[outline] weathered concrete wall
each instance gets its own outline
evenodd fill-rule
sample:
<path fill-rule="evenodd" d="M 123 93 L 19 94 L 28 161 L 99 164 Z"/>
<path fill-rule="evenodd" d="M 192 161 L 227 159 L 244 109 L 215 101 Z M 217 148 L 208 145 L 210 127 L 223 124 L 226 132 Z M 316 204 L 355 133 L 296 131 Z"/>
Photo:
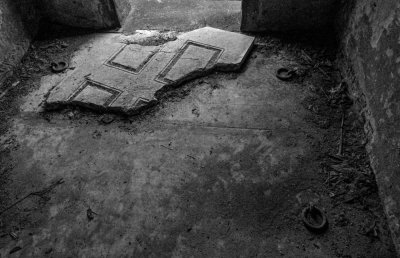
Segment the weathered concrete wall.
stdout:
<path fill-rule="evenodd" d="M 380 1 L 366 0 L 343 0 L 343 7 L 339 21 L 339 27 L 342 27 L 342 39 L 343 53 L 349 67 L 345 72 L 352 88 L 353 93 L 360 103 L 364 103 L 364 113 L 367 119 L 366 127 L 369 137 L 368 151 L 371 158 L 371 164 L 374 170 L 381 193 L 384 207 L 393 235 L 394 242 L 400 254 L 400 0 L 384 0 Z"/>
<path fill-rule="evenodd" d="M 63 24 L 76 27 L 100 29 L 107 28 L 111 28 L 119 26 L 119 22 L 113 0 L 46 0 L 42 0 L 42 5 L 44 9 L 44 14 L 51 20 Z"/>
<path fill-rule="evenodd" d="M 332 21 L 334 17 L 336 6 L 336 0 L 242 0 L 242 31 L 277 31 L 284 32 L 298 30 L 314 30 L 328 26 Z"/>
<path fill-rule="evenodd" d="M 36 8 L 35 1 L 27 0 L 1 0 L 0 3 L 0 85 L 10 73 L 15 65 L 18 64 L 28 48 L 31 41 L 38 28 L 39 17 L 39 13 Z"/>
<path fill-rule="evenodd" d="M 131 3 L 136 2 L 136 0 L 114 0 L 114 2 L 117 14 L 121 25 L 124 23 L 132 8 Z"/>

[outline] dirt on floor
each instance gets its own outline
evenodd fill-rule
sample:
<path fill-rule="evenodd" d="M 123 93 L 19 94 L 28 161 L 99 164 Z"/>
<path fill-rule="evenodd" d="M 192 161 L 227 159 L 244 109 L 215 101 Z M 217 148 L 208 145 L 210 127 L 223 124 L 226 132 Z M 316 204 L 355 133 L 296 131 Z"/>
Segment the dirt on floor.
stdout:
<path fill-rule="evenodd" d="M 239 246 L 225 244 L 224 249 L 234 250 L 238 256 L 247 257 L 259 256 L 272 257 L 396 257 L 395 251 L 382 208 L 378 190 L 365 149 L 366 139 L 363 129 L 364 121 L 348 96 L 348 90 L 337 69 L 335 46 L 325 45 L 330 39 L 314 39 L 310 37 L 290 38 L 274 35 L 256 35 L 256 45 L 246 65 L 261 57 L 279 56 L 283 51 L 295 60 L 296 75 L 288 84 L 298 88 L 307 95 L 302 101 L 303 107 L 308 110 L 306 122 L 322 130 L 320 140 L 313 139 L 313 135 L 306 135 L 305 140 L 312 144 L 312 149 L 303 159 L 296 171 L 280 183 L 265 188 L 265 183 L 259 183 L 247 188 L 232 189 L 234 196 L 229 198 L 222 192 L 212 195 L 203 189 L 216 180 L 212 172 L 218 170 L 221 164 L 210 158 L 200 170 L 205 181 L 192 181 L 175 190 L 186 203 L 184 221 L 186 232 L 169 230 L 170 241 L 156 241 L 144 232 L 136 240 L 132 247 L 131 257 L 153 257 L 172 256 L 179 233 L 188 235 L 197 230 L 196 237 L 189 244 L 194 247 L 181 252 L 182 257 L 192 254 L 196 257 L 212 257 L 212 253 L 206 252 L 208 241 L 230 235 L 232 231 L 247 231 L 264 239 L 263 248 L 256 246 L 252 249 L 248 239 L 241 239 L 250 251 L 243 255 Z M 12 88 L 0 101 L 0 132 L 3 136 L 16 118 L 51 123 L 64 122 L 77 127 L 97 125 L 102 128 L 111 124 L 118 124 L 117 129 L 134 135 L 144 130 L 151 130 L 151 124 L 174 103 L 179 103 L 194 94 L 202 86 L 216 91 L 221 87 L 220 80 L 234 79 L 239 75 L 218 73 L 187 83 L 176 89 L 159 94 L 160 103 L 138 116 L 128 117 L 115 114 L 102 114 L 79 108 L 33 114 L 20 113 L 21 97 L 39 88 L 42 76 L 53 74 L 49 66 L 55 60 L 68 60 L 82 44 L 91 39 L 90 33 L 60 26 L 46 26 L 49 30 L 43 31 L 31 47 L 12 77 L 1 87 L 1 91 Z M 0 160 L 0 247 L 3 251 L 13 243 L 15 248 L 5 250 L 10 254 L 18 255 L 25 246 L 19 245 L 22 232 L 28 232 L 28 237 L 34 236 L 36 230 L 46 223 L 46 212 L 48 204 L 62 181 L 57 181 L 47 185 L 37 182 L 42 188 L 20 196 L 10 196 L 15 190 L 9 190 L 14 167 L 12 153 L 20 148 L 14 139 L 5 139 L 5 147 L 1 147 Z M 305 228 L 301 219 L 302 210 L 312 204 L 325 211 L 329 224 L 328 230 L 320 234 L 313 233 Z M 221 224 L 200 225 L 202 232 L 192 226 L 197 217 L 211 206 L 223 220 Z M 252 154 L 250 150 L 234 157 L 244 163 L 252 163 Z M 42 257 L 59 254 L 56 246 L 50 246 L 42 250 Z M 87 220 L 93 220 L 97 215 L 97 211 L 87 208 Z M 296 144 L 296 139 L 286 138 L 282 145 L 290 147 Z M 98 134 L 93 134 L 94 138 L 101 137 L 103 129 L 99 129 Z M 200 112 L 194 107 L 193 114 Z"/>

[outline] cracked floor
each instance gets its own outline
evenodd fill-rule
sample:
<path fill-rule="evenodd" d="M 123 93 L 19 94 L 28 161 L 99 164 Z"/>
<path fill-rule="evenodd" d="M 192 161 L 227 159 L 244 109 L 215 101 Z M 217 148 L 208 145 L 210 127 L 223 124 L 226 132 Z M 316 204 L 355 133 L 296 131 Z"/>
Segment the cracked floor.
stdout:
<path fill-rule="evenodd" d="M 111 113 L 92 112 L 84 108 L 66 108 L 55 111 L 44 111 L 42 104 L 49 89 L 71 73 L 52 75 L 48 65 L 51 60 L 71 58 L 72 67 L 81 62 L 79 53 L 88 52 L 97 35 L 55 26 L 54 31 L 42 32 L 6 86 L 14 86 L 0 99 L 1 133 L 0 257 L 286 257 L 396 257 L 386 224 L 375 183 L 363 147 L 362 122 L 351 106 L 346 112 L 343 157 L 336 157 L 342 113 L 338 105 L 341 95 L 337 96 L 338 75 L 335 69 L 335 50 L 321 41 L 304 41 L 258 35 L 255 47 L 241 70 L 236 73 L 215 73 L 190 81 L 173 90 L 167 90 L 159 94 L 159 104 L 137 116 L 123 116 Z M 300 212 L 311 202 L 326 212 L 329 222 L 329 230 L 320 236 L 310 233 L 300 221 Z M 299 76 L 290 82 L 279 81 L 275 75 L 276 69 L 288 66 L 300 67 Z M 63 184 L 52 185 L 62 179 Z"/>

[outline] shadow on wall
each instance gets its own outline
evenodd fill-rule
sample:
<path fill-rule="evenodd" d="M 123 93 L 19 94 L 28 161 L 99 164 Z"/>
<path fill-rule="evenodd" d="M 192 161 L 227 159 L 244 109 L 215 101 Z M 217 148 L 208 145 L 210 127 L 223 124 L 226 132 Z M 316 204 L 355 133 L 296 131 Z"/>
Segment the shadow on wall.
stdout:
<path fill-rule="evenodd" d="M 114 3 L 117 14 L 121 25 L 124 24 L 126 19 L 132 10 L 131 2 L 135 1 L 133 0 L 114 0 Z"/>
<path fill-rule="evenodd" d="M 39 24 L 40 15 L 36 5 L 36 1 L 24 0 L 1 0 L 0 3 L 0 85 L 12 71 L 14 66 L 18 64 L 23 56 L 26 52 L 29 46 L 31 41 L 35 35 Z"/>
<path fill-rule="evenodd" d="M 117 13 L 116 6 L 113 0 L 73 0 L 75 1 L 67 0 L 43 0 L 42 3 L 44 15 L 50 20 L 56 22 L 75 27 L 98 29 L 113 28 L 120 26 L 119 18 Z M 121 4 L 127 0 L 118 0 L 115 2 L 122 2 L 119 6 L 118 10 L 124 10 L 127 6 Z"/>
<path fill-rule="evenodd" d="M 278 32 L 301 31 L 311 31 L 329 27 L 333 23 L 337 7 L 337 0 L 242 0 L 242 13 L 243 13 L 241 30 L 250 32 L 271 31 Z"/>

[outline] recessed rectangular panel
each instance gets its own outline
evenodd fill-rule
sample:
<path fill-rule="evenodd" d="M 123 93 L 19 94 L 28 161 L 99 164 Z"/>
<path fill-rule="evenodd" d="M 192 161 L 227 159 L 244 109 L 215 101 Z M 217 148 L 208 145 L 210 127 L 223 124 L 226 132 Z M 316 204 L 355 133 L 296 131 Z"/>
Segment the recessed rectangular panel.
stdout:
<path fill-rule="evenodd" d="M 110 87 L 100 83 L 90 80 L 86 80 L 81 86 L 68 100 L 71 101 L 84 102 L 101 106 L 108 106 L 118 98 L 121 93 L 119 90 Z"/>
<path fill-rule="evenodd" d="M 191 41 L 187 41 L 177 54 L 175 55 L 171 61 L 163 70 L 157 77 L 156 80 L 165 83 L 171 83 L 176 82 L 184 78 L 189 75 L 197 72 L 201 72 L 214 66 L 223 51 L 224 50 L 213 46 L 203 44 L 196 42 Z"/>
<path fill-rule="evenodd" d="M 254 42 L 254 38 L 241 34 L 208 27 L 204 27 L 190 32 L 182 33 L 174 40 L 158 46 L 144 46 L 136 44 L 125 44 L 120 42 L 127 40 L 133 40 L 136 36 L 132 38 L 119 35 L 104 35 L 89 45 L 94 48 L 88 53 L 78 58 L 82 62 L 72 74 L 60 82 L 51 92 L 46 100 L 46 106 L 52 108 L 72 104 L 83 105 L 90 108 L 106 108 L 130 114 L 156 103 L 156 97 L 161 90 L 207 74 L 214 70 L 229 71 L 237 71 L 242 65 L 249 53 Z"/>
<path fill-rule="evenodd" d="M 132 45 L 127 45 L 123 47 L 115 54 L 108 60 L 106 61 L 105 65 L 118 69 L 131 73 L 138 74 L 146 65 L 151 59 L 154 54 L 158 51 L 158 47 L 154 46 L 142 46 L 131 44 Z"/>

